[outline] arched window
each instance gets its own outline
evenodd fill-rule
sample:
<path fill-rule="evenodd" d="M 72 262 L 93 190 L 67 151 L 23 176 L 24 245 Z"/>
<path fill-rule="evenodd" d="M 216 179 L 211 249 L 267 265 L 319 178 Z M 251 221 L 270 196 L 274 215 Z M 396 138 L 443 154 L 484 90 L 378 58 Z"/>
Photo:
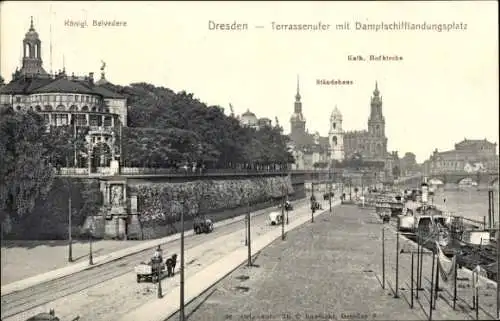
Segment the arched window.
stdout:
<path fill-rule="evenodd" d="M 88 106 L 83 106 L 81 110 L 84 111 L 89 111 L 89 110 Z"/>
<path fill-rule="evenodd" d="M 16 109 L 17 111 L 21 111 L 22 107 L 21 109 L 21 106 L 17 106 Z"/>
<path fill-rule="evenodd" d="M 98 109 L 95 107 L 96 106 L 92 107 L 92 111 L 96 111 Z"/>
<path fill-rule="evenodd" d="M 25 47 L 24 56 L 26 57 L 30 57 L 31 55 L 31 49 L 29 44 L 27 43 L 26 42 Z"/>
<path fill-rule="evenodd" d="M 338 142 L 337 141 L 337 136 L 333 136 L 332 141 L 333 145 L 336 146 Z"/>
<path fill-rule="evenodd" d="M 62 105 L 58 105 L 56 108 L 57 111 L 64 111 L 65 109 L 66 108 Z"/>
<path fill-rule="evenodd" d="M 332 125 L 333 129 L 336 129 L 336 124 L 335 121 Z"/>
<path fill-rule="evenodd" d="M 71 105 L 69 108 L 70 111 L 77 111 L 77 106 L 75 105 Z"/>
<path fill-rule="evenodd" d="M 41 110 L 41 106 L 37 105 L 36 107 L 35 105 L 35 110 L 38 112 L 42 111 Z"/>
<path fill-rule="evenodd" d="M 51 105 L 45 105 L 44 108 L 45 111 L 52 111 L 53 110 Z"/>

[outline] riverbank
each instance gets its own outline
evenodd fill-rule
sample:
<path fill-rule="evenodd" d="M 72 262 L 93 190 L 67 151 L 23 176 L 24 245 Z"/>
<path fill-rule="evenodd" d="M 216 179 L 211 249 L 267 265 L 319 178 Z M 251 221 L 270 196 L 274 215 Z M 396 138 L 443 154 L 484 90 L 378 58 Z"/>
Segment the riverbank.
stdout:
<path fill-rule="evenodd" d="M 256 317 L 280 319 L 287 316 L 293 319 L 314 317 L 319 320 L 342 319 L 385 320 L 428 320 L 432 258 L 426 257 L 423 262 L 422 290 L 419 294 L 419 299 L 414 299 L 414 308 L 410 308 L 411 297 L 410 292 L 411 255 L 399 254 L 398 298 L 394 298 L 396 291 L 396 234 L 388 228 L 385 234 L 385 289 L 382 288 L 382 254 L 381 237 L 382 225 L 377 217 L 369 211 L 350 206 L 342 206 L 331 213 L 325 213 L 314 222 L 288 233 L 285 241 L 277 240 L 258 254 L 255 262 L 256 267 L 249 268 L 242 266 L 188 305 L 185 312 L 190 321 L 226 318 L 236 320 L 252 316 Z M 436 308 L 433 312 L 433 319 L 445 319 L 460 320 L 475 319 L 475 313 L 471 308 L 470 288 L 464 283 L 460 285 L 459 300 L 454 311 L 449 290 L 442 281 Z M 495 297 L 486 289 L 482 290 L 479 319 L 493 319 Z M 401 249 L 412 250 L 412 243 L 401 238 Z M 177 320 L 179 315 L 173 315 L 169 320 Z"/>

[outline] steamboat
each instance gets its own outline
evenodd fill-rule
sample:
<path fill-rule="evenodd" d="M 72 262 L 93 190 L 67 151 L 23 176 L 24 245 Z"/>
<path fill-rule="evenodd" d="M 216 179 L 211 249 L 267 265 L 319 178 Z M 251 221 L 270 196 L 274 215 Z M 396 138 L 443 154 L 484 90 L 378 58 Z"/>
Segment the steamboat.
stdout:
<path fill-rule="evenodd" d="M 405 236 L 431 250 L 436 250 L 436 241 L 446 256 L 450 257 L 457 254 L 457 263 L 471 270 L 479 265 L 485 269 L 490 279 L 496 280 L 497 268 L 496 264 L 497 258 L 497 235 L 494 228 L 487 228 L 486 219 L 483 222 L 455 215 L 428 202 L 429 188 L 425 181 L 419 190 L 408 191 L 404 193 L 404 207 L 402 212 L 395 220 L 397 228 Z M 495 228 L 498 232 L 498 222 Z"/>

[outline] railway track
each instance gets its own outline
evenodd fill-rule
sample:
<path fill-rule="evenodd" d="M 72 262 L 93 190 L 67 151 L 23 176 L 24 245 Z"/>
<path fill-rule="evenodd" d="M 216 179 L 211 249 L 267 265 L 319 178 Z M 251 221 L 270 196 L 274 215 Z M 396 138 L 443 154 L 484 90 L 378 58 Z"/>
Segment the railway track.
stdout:
<path fill-rule="evenodd" d="M 1 319 L 13 318 L 25 312 L 36 308 L 64 297 L 77 293 L 132 272 L 135 265 L 142 261 L 148 260 L 151 256 L 151 248 L 96 267 L 57 279 L 39 284 L 32 287 L 1 296 Z M 211 234 L 201 234 L 189 236 L 185 238 L 185 251 L 233 233 L 239 229 L 234 228 L 240 224 L 242 229 L 244 225 L 243 221 L 236 221 L 215 229 Z M 252 218 L 252 225 L 256 228 L 264 226 L 269 212 L 276 209 L 272 207 L 258 215 Z M 163 244 L 167 255 L 172 254 L 171 247 L 177 250 L 180 246 L 180 239 Z"/>

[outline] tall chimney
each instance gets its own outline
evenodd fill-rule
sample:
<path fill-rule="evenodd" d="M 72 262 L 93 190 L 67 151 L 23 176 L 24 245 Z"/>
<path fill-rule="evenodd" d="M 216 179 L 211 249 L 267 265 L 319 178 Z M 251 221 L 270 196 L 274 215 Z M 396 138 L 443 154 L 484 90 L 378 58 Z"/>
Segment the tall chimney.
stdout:
<path fill-rule="evenodd" d="M 92 84 L 94 84 L 94 79 L 93 75 L 94 77 L 94 72 L 90 72 L 89 75 L 89 80 L 90 84 L 94 85 Z"/>

